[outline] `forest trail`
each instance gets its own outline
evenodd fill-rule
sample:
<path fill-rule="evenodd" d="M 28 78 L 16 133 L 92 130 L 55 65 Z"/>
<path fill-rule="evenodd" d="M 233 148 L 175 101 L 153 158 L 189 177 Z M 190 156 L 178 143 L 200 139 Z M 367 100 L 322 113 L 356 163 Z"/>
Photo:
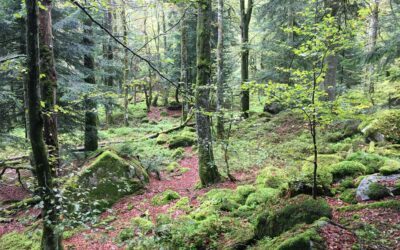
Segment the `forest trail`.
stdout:
<path fill-rule="evenodd" d="M 112 208 L 112 212 L 108 211 L 102 214 L 102 218 L 104 219 L 110 216 L 114 216 L 115 220 L 105 227 L 100 227 L 80 233 L 64 241 L 65 249 L 95 250 L 103 250 L 125 249 L 116 245 L 115 240 L 113 241 L 118 235 L 121 230 L 131 227 L 131 219 L 137 217 L 147 217 L 155 222 L 157 215 L 168 213 L 168 210 L 175 205 L 176 201 L 173 201 L 165 205 L 159 206 L 153 205 L 151 201 L 154 196 L 167 190 L 172 190 L 178 192 L 181 197 L 188 197 L 190 201 L 190 206 L 198 206 L 197 197 L 205 193 L 211 189 L 220 188 L 225 188 L 232 189 L 236 188 L 237 184 L 229 181 L 224 182 L 208 188 L 201 189 L 197 189 L 195 185 L 199 183 L 198 168 L 198 159 L 191 147 L 185 147 L 185 157 L 178 163 L 184 168 L 190 169 L 182 174 L 162 172 L 161 181 L 151 176 L 150 182 L 146 188 L 145 193 L 138 195 L 129 196 L 117 202 Z M 174 210 L 172 216 L 174 218 L 186 212 L 179 210 Z M 244 177 L 241 173 L 234 176 L 239 179 Z M 90 237 L 90 241 L 86 240 Z"/>

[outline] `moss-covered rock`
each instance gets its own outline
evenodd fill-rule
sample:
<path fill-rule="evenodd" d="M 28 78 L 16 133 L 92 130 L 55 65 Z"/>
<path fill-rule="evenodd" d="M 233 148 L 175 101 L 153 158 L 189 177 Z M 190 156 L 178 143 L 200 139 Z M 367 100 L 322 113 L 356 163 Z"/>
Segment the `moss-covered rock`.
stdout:
<path fill-rule="evenodd" d="M 287 189 L 288 183 L 288 178 L 287 174 L 283 169 L 269 166 L 261 170 L 258 174 L 258 175 L 256 179 L 256 185 L 262 187 L 266 187 L 280 189 Z"/>
<path fill-rule="evenodd" d="M 313 173 L 312 168 L 303 169 L 301 172 L 295 172 L 291 173 L 288 186 L 289 186 L 289 193 L 291 197 L 293 197 L 299 194 L 312 194 L 313 186 L 314 182 L 313 177 Z M 331 186 L 333 179 L 332 175 L 329 170 L 325 168 L 326 169 L 319 169 L 317 172 L 317 188 L 316 193 L 319 195 L 332 195 Z"/>
<path fill-rule="evenodd" d="M 391 175 L 400 173 L 400 162 L 399 162 L 395 160 L 386 160 L 384 164 L 379 170 L 379 172 L 383 175 Z"/>
<path fill-rule="evenodd" d="M 172 201 L 180 198 L 180 196 L 177 192 L 168 189 L 168 190 L 165 191 L 159 194 L 158 194 L 152 198 L 152 204 L 158 206 L 167 204 Z"/>
<path fill-rule="evenodd" d="M 366 168 L 366 174 L 372 174 L 378 172 L 380 168 L 384 165 L 385 159 L 385 158 L 379 155 L 375 154 L 368 153 L 360 151 L 359 151 L 350 155 L 345 159 L 348 161 L 356 161 L 362 163 Z"/>
<path fill-rule="evenodd" d="M 236 192 L 238 196 L 238 197 L 237 201 L 242 204 L 244 204 L 246 201 L 249 195 L 250 195 L 255 192 L 256 192 L 256 187 L 252 185 L 241 185 L 243 186 L 239 186 L 236 188 Z"/>
<path fill-rule="evenodd" d="M 169 141 L 169 148 L 173 149 L 174 148 L 191 146 L 195 144 L 197 140 L 196 133 L 191 132 L 186 130 L 184 130 L 181 132 L 171 137 Z"/>
<path fill-rule="evenodd" d="M 182 158 L 184 156 L 185 150 L 182 148 L 178 148 L 174 150 L 171 156 L 172 156 L 172 158 L 177 160 L 178 159 Z"/>
<path fill-rule="evenodd" d="M 296 226 L 292 229 L 284 233 L 279 236 L 272 239 L 268 237 L 258 242 L 257 243 L 252 250 L 264 250 L 268 249 L 275 250 L 324 250 L 326 249 L 324 241 L 318 232 L 320 228 L 327 224 L 325 219 L 320 219 L 311 225 L 305 224 L 301 224 Z"/>
<path fill-rule="evenodd" d="M 378 200 L 382 199 L 391 195 L 390 190 L 386 187 L 381 184 L 377 183 L 372 183 L 369 187 L 367 194 L 371 200 Z"/>
<path fill-rule="evenodd" d="M 366 171 L 366 167 L 361 163 L 354 161 L 342 161 L 342 162 L 334 164 L 330 166 L 330 171 L 334 179 L 340 179 L 349 176 L 355 177 L 364 174 Z"/>
<path fill-rule="evenodd" d="M 347 202 L 345 203 L 355 204 L 357 203 L 356 194 L 356 189 L 347 189 L 341 193 L 339 197 L 342 201 Z"/>
<path fill-rule="evenodd" d="M 168 142 L 169 138 L 167 134 L 163 133 L 161 133 L 161 135 L 160 133 L 156 139 L 156 143 L 160 145 L 165 144 Z"/>
<path fill-rule="evenodd" d="M 374 139 L 374 135 L 378 134 L 382 134 L 387 141 L 395 143 L 400 143 L 400 110 L 387 110 L 379 113 L 378 116 L 370 125 L 366 127 L 363 131 L 367 138 L 372 140 Z"/>
<path fill-rule="evenodd" d="M 267 203 L 269 201 L 274 200 L 279 196 L 280 192 L 278 189 L 270 188 L 259 188 L 256 192 L 252 193 L 247 197 L 246 202 L 245 204 L 250 207 L 253 206 L 253 207 L 258 205 Z"/>
<path fill-rule="evenodd" d="M 40 236 L 36 234 L 29 236 L 28 233 L 10 232 L 12 233 L 5 234 L 0 237 L 0 249 L 9 250 L 37 250 L 41 249 L 40 246 Z"/>
<path fill-rule="evenodd" d="M 131 220 L 132 226 L 137 233 L 144 234 L 146 234 L 150 232 L 154 227 L 154 225 L 152 221 L 148 219 L 140 217 L 136 217 Z"/>
<path fill-rule="evenodd" d="M 175 162 L 171 162 L 166 168 L 167 171 L 171 173 L 174 172 L 178 171 L 181 167 L 179 163 Z"/>
<path fill-rule="evenodd" d="M 93 161 L 93 163 L 86 167 L 76 176 L 68 181 L 66 185 L 65 192 L 66 196 L 72 198 L 72 200 L 85 203 L 89 205 L 94 205 L 98 209 L 103 209 L 110 206 L 119 199 L 126 195 L 142 192 L 148 180 L 148 176 L 140 162 L 136 159 L 132 159 L 129 161 L 123 159 L 111 151 L 105 151 Z"/>
<path fill-rule="evenodd" d="M 265 236 L 274 237 L 294 227 L 295 225 L 303 223 L 310 224 L 322 217 L 332 218 L 332 212 L 327 202 L 323 199 L 313 199 L 310 196 L 302 195 L 288 200 L 284 201 L 273 209 L 260 215 L 257 219 L 255 233 L 258 239 L 265 237 Z"/>

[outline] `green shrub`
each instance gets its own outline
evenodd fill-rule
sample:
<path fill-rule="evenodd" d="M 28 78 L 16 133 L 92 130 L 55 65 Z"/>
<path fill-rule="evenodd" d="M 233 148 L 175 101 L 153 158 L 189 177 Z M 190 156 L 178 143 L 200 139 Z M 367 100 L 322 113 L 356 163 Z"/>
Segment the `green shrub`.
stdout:
<path fill-rule="evenodd" d="M 133 238 L 135 236 L 134 231 L 134 230 L 130 228 L 126 228 L 122 230 L 121 230 L 119 234 L 118 235 L 118 240 L 119 242 L 123 242 Z"/>
<path fill-rule="evenodd" d="M 295 225 L 303 223 L 310 224 L 322 217 L 332 218 L 332 212 L 327 202 L 323 198 L 315 199 L 307 195 L 302 195 L 282 202 L 282 204 L 278 206 L 272 211 L 261 214 L 257 219 L 256 226 L 256 236 L 260 239 L 266 236 L 274 237 L 294 227 Z"/>
<path fill-rule="evenodd" d="M 152 221 L 145 218 L 140 217 L 136 217 L 131 220 L 131 221 L 133 228 L 138 231 L 142 234 L 146 234 L 150 232 L 154 227 L 154 225 Z"/>
<path fill-rule="evenodd" d="M 390 192 L 389 189 L 382 185 L 378 183 L 372 183 L 369 187 L 367 194 L 371 200 L 379 200 L 384 198 L 390 196 Z"/>
<path fill-rule="evenodd" d="M 177 171 L 181 168 L 180 164 L 176 162 L 171 162 L 166 168 L 167 171 L 171 173 Z"/>
<path fill-rule="evenodd" d="M 350 188 L 354 188 L 356 187 L 354 183 L 354 181 L 352 177 L 348 177 L 344 179 L 340 182 L 340 188 L 343 190 Z"/>
<path fill-rule="evenodd" d="M 169 148 L 174 148 L 191 146 L 195 144 L 197 140 L 196 134 L 195 133 L 184 130 L 184 131 L 171 137 L 169 143 Z"/>
<path fill-rule="evenodd" d="M 364 174 L 366 171 L 366 167 L 362 164 L 358 162 L 354 161 L 342 161 L 342 162 L 335 164 L 331 165 L 331 169 L 330 172 L 331 172 L 334 179 L 340 179 L 349 176 L 355 177 Z"/>
<path fill-rule="evenodd" d="M 382 167 L 385 161 L 385 158 L 376 154 L 372 154 L 360 151 L 359 151 L 350 155 L 345 159 L 348 161 L 356 161 L 362 163 L 366 168 L 366 174 L 371 174 L 375 173 L 379 171 L 380 167 Z"/>
<path fill-rule="evenodd" d="M 356 189 L 346 189 L 345 191 L 340 194 L 339 198 L 343 201 L 347 203 L 354 204 L 358 203 L 357 202 L 356 195 Z"/>
<path fill-rule="evenodd" d="M 165 191 L 159 194 L 158 194 L 152 198 L 152 204 L 158 206 L 167 204 L 172 201 L 180 198 L 180 196 L 177 192 L 168 189 L 168 190 Z"/>
<path fill-rule="evenodd" d="M 400 162 L 399 162 L 395 160 L 386 160 L 384 166 L 382 166 L 379 170 L 379 172 L 383 175 L 390 175 L 400 173 Z"/>
<path fill-rule="evenodd" d="M 186 151 L 182 148 L 179 148 L 175 149 L 171 156 L 172 156 L 173 159 L 178 159 L 182 158 L 185 152 Z"/>

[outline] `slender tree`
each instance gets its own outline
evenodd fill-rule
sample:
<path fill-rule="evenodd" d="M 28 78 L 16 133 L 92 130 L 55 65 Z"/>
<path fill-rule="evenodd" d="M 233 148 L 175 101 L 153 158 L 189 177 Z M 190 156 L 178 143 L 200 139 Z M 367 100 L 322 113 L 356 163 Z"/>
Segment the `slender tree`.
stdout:
<path fill-rule="evenodd" d="M 128 53 L 127 49 L 124 49 L 124 58 L 123 60 L 124 64 L 123 79 L 124 99 L 124 122 L 125 126 L 129 126 L 129 112 L 128 108 L 129 102 L 128 98 L 129 92 L 128 75 L 129 71 L 128 58 Z M 123 40 L 124 44 L 128 45 L 128 28 L 125 9 L 126 7 L 126 2 L 122 1 L 123 3 L 121 15 L 123 32 Z"/>
<path fill-rule="evenodd" d="M 241 55 L 241 79 L 242 83 L 241 102 L 242 110 L 244 119 L 249 117 L 250 99 L 250 94 L 249 90 L 244 87 L 245 83 L 249 81 L 249 49 L 248 45 L 249 39 L 249 26 L 252 14 L 253 6 L 253 0 L 240 0 L 240 14 L 241 22 L 240 26 L 241 30 L 241 40 L 242 44 Z M 246 1 L 247 3 L 247 8 L 246 5 Z"/>
<path fill-rule="evenodd" d="M 108 38 L 104 47 L 104 56 L 105 58 L 108 62 L 108 67 L 107 74 L 105 78 L 105 85 L 111 88 L 114 86 L 114 82 L 113 69 L 111 66 L 114 59 L 114 55 L 113 40 L 110 38 Z M 109 0 L 108 3 L 104 18 L 105 20 L 105 27 L 111 32 L 113 32 L 113 24 L 114 20 L 113 16 L 114 8 L 114 2 L 113 0 Z M 113 123 L 112 118 L 112 102 L 111 98 L 106 98 L 108 99 L 105 106 L 106 120 L 106 124 L 109 125 Z"/>
<path fill-rule="evenodd" d="M 370 9 L 371 7 L 371 12 L 369 18 L 368 36 L 367 47 L 367 53 L 372 54 L 376 48 L 377 41 L 378 37 L 379 21 L 379 15 L 380 1 L 382 0 L 373 0 Z M 369 97 L 373 105 L 375 103 L 374 98 L 375 86 L 373 78 L 373 76 L 375 69 L 375 65 L 371 63 L 367 66 L 367 73 L 366 71 L 367 76 L 366 83 L 368 91 Z"/>
<path fill-rule="evenodd" d="M 188 27 L 187 18 L 183 11 L 183 5 L 182 7 L 182 14 L 184 15 L 181 21 L 181 54 L 180 56 L 181 60 L 180 77 L 180 81 L 184 88 L 183 114 L 183 120 L 186 120 L 189 110 L 189 103 L 188 92 L 189 94 L 188 71 Z"/>
<path fill-rule="evenodd" d="M 210 35 L 210 29 L 212 17 L 211 14 L 211 0 L 199 0 L 198 3 L 197 38 L 197 58 L 196 101 L 196 117 L 199 151 L 199 173 L 202 186 L 206 186 L 220 181 L 220 175 L 214 161 L 212 142 L 210 115 L 206 113 L 209 111 L 209 98 L 211 83 L 211 58 Z"/>
<path fill-rule="evenodd" d="M 85 151 L 93 151 L 97 150 L 98 146 L 97 118 L 97 107 L 96 103 L 93 98 L 86 95 L 85 98 L 85 130 L 84 141 Z M 96 80 L 93 72 L 95 67 L 94 58 L 92 54 L 91 50 L 93 46 L 92 35 L 92 22 L 89 18 L 85 18 L 84 25 L 84 34 L 83 43 L 90 51 L 84 55 L 84 66 L 87 70 L 87 75 L 84 80 L 87 84 L 96 84 Z"/>
<path fill-rule="evenodd" d="M 47 113 L 44 117 L 44 136 L 45 142 L 48 147 L 50 159 L 49 157 L 53 175 L 55 175 L 57 167 L 59 164 L 59 148 L 57 126 L 57 115 L 55 110 L 57 91 L 57 79 L 55 67 L 53 47 L 52 16 L 51 18 L 52 4 L 52 0 L 41 0 L 40 2 L 43 7 L 39 9 L 39 20 L 40 58 L 40 68 L 42 76 L 40 80 L 41 86 L 41 97 L 44 104 L 44 113 Z"/>
<path fill-rule="evenodd" d="M 58 223 L 58 215 L 56 207 L 56 199 L 51 168 L 48 159 L 48 155 L 43 135 L 44 125 L 44 121 L 41 108 L 39 91 L 40 85 L 39 47 L 38 0 L 26 0 L 27 20 L 27 65 L 28 75 L 26 85 L 28 101 L 29 127 L 30 138 L 32 149 L 35 172 L 38 184 L 38 190 L 43 203 L 42 213 L 43 223 L 43 231 L 41 248 L 45 250 L 55 250 L 62 249 L 61 238 L 59 233 L 56 227 Z"/>
<path fill-rule="evenodd" d="M 223 138 L 224 128 L 224 122 L 222 110 L 223 106 L 224 98 L 224 73 L 223 68 L 224 62 L 223 58 L 224 40 L 223 17 L 224 5 L 223 0 L 218 0 L 218 30 L 217 55 L 217 134 L 219 138 Z"/>

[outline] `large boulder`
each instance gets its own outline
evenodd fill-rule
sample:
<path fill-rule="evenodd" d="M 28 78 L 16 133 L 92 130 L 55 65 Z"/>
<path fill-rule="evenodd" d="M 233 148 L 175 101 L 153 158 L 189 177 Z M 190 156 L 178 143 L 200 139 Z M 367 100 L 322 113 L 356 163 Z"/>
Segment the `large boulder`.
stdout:
<path fill-rule="evenodd" d="M 329 127 L 329 131 L 331 132 L 327 139 L 331 142 L 337 142 L 346 138 L 351 137 L 361 132 L 359 128 L 360 125 L 362 121 L 357 119 L 347 119 L 349 120 L 344 120 L 333 122 Z"/>
<path fill-rule="evenodd" d="M 357 189 L 356 196 L 357 200 L 362 201 L 370 200 L 372 198 L 376 198 L 374 197 L 370 197 L 371 193 L 371 185 L 374 184 L 389 182 L 395 182 L 400 180 L 400 174 L 398 174 L 387 176 L 383 176 L 376 174 L 365 177 L 363 180 L 362 180 Z M 393 191 L 395 189 L 393 188 L 389 188 L 388 187 L 389 191 Z M 373 185 L 374 189 L 376 189 L 374 186 L 376 185 Z"/>
<path fill-rule="evenodd" d="M 68 181 L 65 190 L 66 196 L 70 198 L 82 207 L 95 205 L 95 209 L 103 209 L 110 206 L 118 200 L 126 195 L 138 193 L 143 191 L 148 180 L 148 176 L 140 162 L 136 159 L 124 160 L 116 154 L 110 151 L 105 151 L 94 160 L 90 165 L 86 167 L 79 173 Z"/>
<path fill-rule="evenodd" d="M 378 114 L 376 119 L 363 129 L 362 132 L 365 136 L 368 142 L 369 141 L 381 142 L 385 140 L 394 143 L 400 143 L 400 110 L 386 110 Z"/>
<path fill-rule="evenodd" d="M 264 108 L 264 112 L 275 115 L 278 114 L 284 110 L 285 108 L 281 103 L 277 102 L 271 102 L 273 103 L 265 104 Z"/>

